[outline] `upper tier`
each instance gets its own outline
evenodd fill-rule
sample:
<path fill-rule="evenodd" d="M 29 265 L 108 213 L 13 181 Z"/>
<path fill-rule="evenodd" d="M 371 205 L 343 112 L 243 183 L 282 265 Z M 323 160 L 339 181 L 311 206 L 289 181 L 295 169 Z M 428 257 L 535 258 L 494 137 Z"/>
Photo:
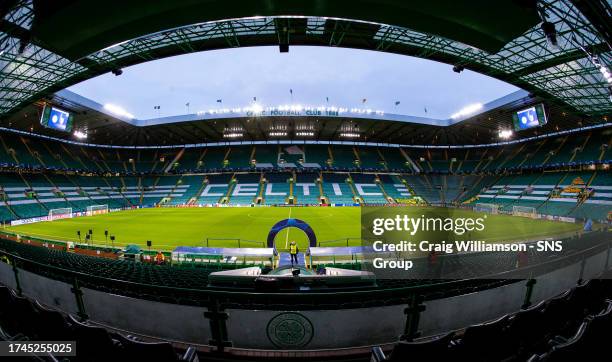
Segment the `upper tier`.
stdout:
<path fill-rule="evenodd" d="M 254 144 L 164 148 L 152 146 L 148 148 L 116 148 L 108 146 L 93 147 L 22 135 L 10 132 L 0 132 L 0 164 L 5 167 L 76 170 L 98 173 L 147 174 L 223 171 L 248 171 L 258 169 L 283 169 L 288 168 L 357 171 L 382 171 L 416 173 L 464 174 L 477 173 L 493 173 L 503 170 L 551 168 L 605 163 L 609 163 L 610 157 L 611 131 L 604 129 L 544 138 L 537 140 L 506 145 L 463 148 L 445 148 L 401 147 L 396 145 L 332 144 Z"/>

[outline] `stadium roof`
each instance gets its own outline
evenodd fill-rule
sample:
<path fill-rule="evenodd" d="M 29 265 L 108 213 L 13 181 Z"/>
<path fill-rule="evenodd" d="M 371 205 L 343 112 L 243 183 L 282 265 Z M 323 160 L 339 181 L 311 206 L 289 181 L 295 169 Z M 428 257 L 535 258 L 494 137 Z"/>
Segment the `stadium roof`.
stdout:
<path fill-rule="evenodd" d="M 249 109 L 225 109 L 151 119 L 131 119 L 114 114 L 100 104 L 67 90 L 62 90 L 9 116 L 3 124 L 9 128 L 62 139 L 73 140 L 105 145 L 137 146 L 158 145 L 162 146 L 240 141 L 244 142 L 277 141 L 281 142 L 324 141 L 340 141 L 371 142 L 429 146 L 491 144 L 499 141 L 498 134 L 500 130 L 512 128 L 512 115 L 517 111 L 539 103 L 544 103 L 549 122 L 544 126 L 514 133 L 514 140 L 604 124 L 609 125 L 607 117 L 585 117 L 567 112 L 561 107 L 521 90 L 487 103 L 474 115 L 456 119 L 436 119 L 397 114 L 366 112 L 362 109 L 346 109 L 342 112 L 325 109 L 303 109 L 271 107 L 262 107 L 259 113 Z M 75 114 L 76 130 L 88 133 L 87 140 L 79 139 L 72 134 L 43 127 L 39 122 L 43 102 L 52 104 Z"/>
<path fill-rule="evenodd" d="M 456 67 L 470 69 L 511 83 L 577 117 L 607 115 L 612 113 L 609 84 L 602 73 L 602 67 L 612 63 L 610 5 L 607 1 L 543 0 L 515 0 L 479 1 L 427 0 L 416 1 L 390 0 L 383 2 L 369 0 L 299 1 L 264 0 L 234 1 L 232 5 L 226 0 L 145 0 L 96 2 L 80 0 L 7 0 L 0 4 L 0 114 L 8 115 L 59 90 L 94 76 L 130 65 L 178 54 L 213 49 L 262 45 L 315 45 L 358 48 L 410 55 L 449 63 Z M 541 14 L 555 26 L 558 46 L 550 47 L 541 25 Z"/>

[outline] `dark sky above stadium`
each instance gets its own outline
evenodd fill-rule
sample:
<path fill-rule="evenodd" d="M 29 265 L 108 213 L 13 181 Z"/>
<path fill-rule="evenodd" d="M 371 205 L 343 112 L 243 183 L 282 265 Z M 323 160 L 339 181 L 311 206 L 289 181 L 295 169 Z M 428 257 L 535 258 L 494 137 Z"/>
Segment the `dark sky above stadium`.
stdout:
<path fill-rule="evenodd" d="M 368 108 L 385 112 L 444 119 L 468 104 L 489 102 L 517 90 L 515 86 L 469 71 L 454 73 L 450 65 L 399 55 L 378 52 L 338 48 L 293 46 L 288 53 L 280 53 L 276 47 L 243 48 L 212 51 L 183 55 L 145 63 L 124 69 L 122 75 L 117 77 L 109 73 L 73 86 L 70 90 L 103 104 L 110 103 L 120 106 L 140 119 L 182 114 L 190 113 L 213 108 L 232 108 L 252 105 L 254 96 L 261 107 L 289 104 L 299 104 L 305 106 L 327 106 Z"/>

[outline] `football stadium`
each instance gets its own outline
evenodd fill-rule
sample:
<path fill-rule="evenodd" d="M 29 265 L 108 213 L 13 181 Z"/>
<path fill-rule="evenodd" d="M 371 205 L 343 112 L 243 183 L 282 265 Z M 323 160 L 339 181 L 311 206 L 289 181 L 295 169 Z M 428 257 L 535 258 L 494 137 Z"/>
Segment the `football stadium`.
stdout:
<path fill-rule="evenodd" d="M 40 361 L 554 361 L 609 361 L 612 324 L 612 121 L 612 6 L 609 0 L 385 1 L 341 0 L 301 1 L 136 0 L 99 2 L 79 0 L 0 0 L 0 358 Z"/>

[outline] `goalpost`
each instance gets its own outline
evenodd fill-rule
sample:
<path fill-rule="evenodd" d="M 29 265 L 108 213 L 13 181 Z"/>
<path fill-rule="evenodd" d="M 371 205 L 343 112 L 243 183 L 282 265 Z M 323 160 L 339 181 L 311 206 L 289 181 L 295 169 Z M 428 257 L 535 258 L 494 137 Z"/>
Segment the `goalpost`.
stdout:
<path fill-rule="evenodd" d="M 51 209 L 50 208 L 48 217 L 49 221 L 51 221 L 59 219 L 72 218 L 73 216 L 72 212 L 72 208 L 58 208 L 56 209 Z"/>
<path fill-rule="evenodd" d="M 101 214 L 105 214 L 108 213 L 108 206 L 109 205 L 106 204 L 102 205 L 95 205 L 87 206 L 86 213 L 87 216 L 97 215 Z"/>
<path fill-rule="evenodd" d="M 538 217 L 537 216 L 537 212 L 535 207 L 521 206 L 513 206 L 513 212 L 512 210 L 513 215 L 534 218 Z"/>
<path fill-rule="evenodd" d="M 499 212 L 499 205 L 497 204 L 483 203 L 477 203 L 473 208 L 474 211 L 479 212 L 486 212 L 492 214 L 498 214 Z"/>

